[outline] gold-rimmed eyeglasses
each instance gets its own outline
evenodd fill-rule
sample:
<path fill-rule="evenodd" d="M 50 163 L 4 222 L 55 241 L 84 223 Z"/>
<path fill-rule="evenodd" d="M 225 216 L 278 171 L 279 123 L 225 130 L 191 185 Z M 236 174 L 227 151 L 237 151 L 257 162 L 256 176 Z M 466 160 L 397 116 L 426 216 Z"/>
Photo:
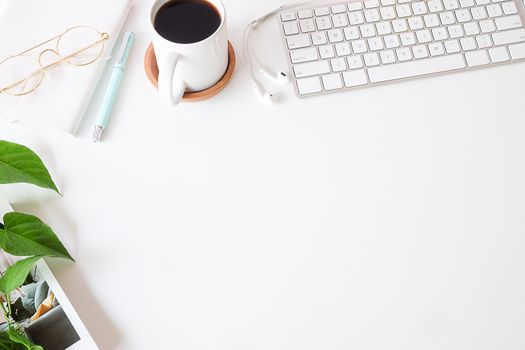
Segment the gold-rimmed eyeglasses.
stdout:
<path fill-rule="evenodd" d="M 76 26 L 67 29 L 63 32 L 26 50 L 15 55 L 10 56 L 0 61 L 0 94 L 4 93 L 9 95 L 20 96 L 29 94 L 40 86 L 44 78 L 46 71 L 64 62 L 74 66 L 85 66 L 93 63 L 100 58 L 104 50 L 105 42 L 110 38 L 107 32 L 101 32 L 94 28 L 89 26 Z M 35 57 L 29 54 L 34 50 L 52 42 L 56 40 L 56 44 L 54 48 L 45 48 Z M 49 55 L 54 57 L 50 60 L 47 56 Z"/>

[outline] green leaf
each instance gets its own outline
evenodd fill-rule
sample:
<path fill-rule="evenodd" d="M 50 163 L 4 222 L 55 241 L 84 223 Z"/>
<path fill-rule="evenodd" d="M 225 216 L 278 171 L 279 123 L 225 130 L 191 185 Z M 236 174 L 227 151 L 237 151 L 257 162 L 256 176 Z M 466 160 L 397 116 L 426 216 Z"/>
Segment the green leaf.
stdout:
<path fill-rule="evenodd" d="M 25 349 L 30 350 L 32 345 L 28 338 L 24 336 L 17 331 L 13 328 L 9 327 L 8 334 L 10 340 L 14 343 L 24 345 Z"/>
<path fill-rule="evenodd" d="M 35 263 L 43 257 L 40 256 L 35 256 L 33 257 L 25 258 L 8 267 L 4 274 L 0 279 L 0 292 L 6 294 L 21 286 L 30 272 Z"/>
<path fill-rule="evenodd" d="M 55 234 L 50 227 L 34 216 L 22 213 L 12 212 L 4 215 L 4 229 L 0 231 L 0 247 L 7 252 L 16 256 L 45 256 L 65 258 L 74 261 L 66 249 Z"/>
<path fill-rule="evenodd" d="M 15 349 L 34 350 L 44 350 L 41 346 L 33 344 L 24 334 L 11 327 L 9 327 L 8 332 L 7 332 L 9 340 L 14 343 L 14 346 L 9 349 L 13 350 Z M 18 345 L 20 346 L 15 346 Z"/>
<path fill-rule="evenodd" d="M 8 331 L 4 331 L 0 333 L 0 350 L 10 350 L 12 349 L 11 345 L 11 341 L 7 332 Z"/>
<path fill-rule="evenodd" d="M 21 183 L 27 183 L 53 190 L 60 194 L 47 169 L 40 158 L 30 149 L 22 145 L 0 140 L 0 184 Z"/>

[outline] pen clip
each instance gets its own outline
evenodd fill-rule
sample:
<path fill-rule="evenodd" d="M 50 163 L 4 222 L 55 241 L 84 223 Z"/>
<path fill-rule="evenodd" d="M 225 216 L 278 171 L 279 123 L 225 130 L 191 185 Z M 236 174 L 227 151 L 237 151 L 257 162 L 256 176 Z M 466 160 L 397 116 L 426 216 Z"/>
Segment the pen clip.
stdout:
<path fill-rule="evenodd" d="M 121 45 L 118 53 L 116 57 L 116 62 L 117 64 L 121 64 L 125 57 L 125 53 L 129 42 L 131 38 L 132 34 L 131 32 L 126 32 L 123 37 Z"/>

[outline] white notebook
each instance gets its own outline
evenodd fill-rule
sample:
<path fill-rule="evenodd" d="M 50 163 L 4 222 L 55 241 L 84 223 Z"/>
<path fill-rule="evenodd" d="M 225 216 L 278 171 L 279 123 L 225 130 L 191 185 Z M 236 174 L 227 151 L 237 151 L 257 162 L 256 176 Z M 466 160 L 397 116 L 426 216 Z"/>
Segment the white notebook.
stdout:
<path fill-rule="evenodd" d="M 94 27 L 101 32 L 106 32 L 110 35 L 100 59 L 93 64 L 81 68 L 67 64 L 62 64 L 47 71 L 41 85 L 33 92 L 25 96 L 15 97 L 0 93 L 0 116 L 14 122 L 37 127 L 56 129 L 71 134 L 75 134 L 116 40 L 129 10 L 132 0 L 0 0 L 0 61 L 9 56 L 20 52 L 61 33 L 68 28 L 81 25 Z M 51 46 L 28 53 L 37 57 L 40 51 Z"/>

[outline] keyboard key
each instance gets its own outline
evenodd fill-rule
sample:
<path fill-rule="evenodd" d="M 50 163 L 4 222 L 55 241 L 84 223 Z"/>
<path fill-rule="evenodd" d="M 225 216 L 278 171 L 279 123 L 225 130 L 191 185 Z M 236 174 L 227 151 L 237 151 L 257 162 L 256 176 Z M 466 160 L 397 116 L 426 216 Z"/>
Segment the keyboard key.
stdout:
<path fill-rule="evenodd" d="M 363 63 L 360 55 L 355 55 L 347 58 L 347 61 L 349 69 L 356 69 L 361 68 L 363 67 Z"/>
<path fill-rule="evenodd" d="M 459 38 L 464 36 L 463 30 L 461 25 L 454 25 L 448 27 L 448 30 L 450 38 Z"/>
<path fill-rule="evenodd" d="M 295 12 L 283 12 L 285 13 L 281 13 L 280 17 L 283 22 L 292 21 L 296 19 L 296 15 Z"/>
<path fill-rule="evenodd" d="M 459 44 L 458 40 L 449 40 L 444 42 L 445 49 L 448 54 L 460 52 L 461 49 Z"/>
<path fill-rule="evenodd" d="M 417 45 L 419 46 L 414 46 L 412 49 L 414 58 L 419 59 L 428 57 L 428 53 L 427 49 L 425 45 Z"/>
<path fill-rule="evenodd" d="M 331 10 L 333 14 L 338 14 L 345 13 L 347 11 L 347 7 L 343 4 L 337 4 L 339 5 L 335 5 L 331 6 Z"/>
<path fill-rule="evenodd" d="M 494 23 L 492 19 L 487 19 L 489 20 L 484 20 L 479 22 L 481 30 L 483 33 L 487 33 L 494 32 L 496 29 Z"/>
<path fill-rule="evenodd" d="M 456 55 L 443 56 L 426 59 L 410 61 L 393 65 L 387 65 L 369 68 L 368 73 L 371 83 L 383 82 L 392 80 L 419 76 L 429 74 L 455 70 L 465 68 L 465 63 L 462 54 L 454 54 Z"/>
<path fill-rule="evenodd" d="M 429 0 L 427 4 L 429 11 L 429 12 L 434 13 L 443 11 L 443 6 L 441 2 L 441 0 Z"/>
<path fill-rule="evenodd" d="M 363 4 L 360 2 L 352 2 L 348 3 L 348 7 L 347 5 L 349 11 L 355 11 L 363 9 Z"/>
<path fill-rule="evenodd" d="M 477 51 L 469 52 L 465 53 L 465 57 L 468 65 L 469 67 L 473 67 L 485 65 L 490 63 L 489 57 L 487 51 L 485 50 L 480 50 L 482 51 Z"/>
<path fill-rule="evenodd" d="M 313 45 L 319 46 L 317 45 L 323 45 L 327 43 L 327 39 L 326 34 L 325 32 L 319 32 L 315 33 L 312 33 L 312 39 Z"/>
<path fill-rule="evenodd" d="M 424 20 L 426 27 L 431 28 L 439 26 L 440 24 L 438 16 L 435 14 L 432 14 L 424 16 Z"/>
<path fill-rule="evenodd" d="M 412 59 L 412 54 L 410 49 L 408 48 L 398 48 L 400 49 L 396 49 L 396 54 L 400 62 L 408 61 Z"/>
<path fill-rule="evenodd" d="M 297 82 L 298 91 L 300 95 L 304 95 L 308 94 L 317 93 L 322 91 L 322 87 L 320 81 L 318 77 L 311 77 L 313 78 L 298 79 Z"/>
<path fill-rule="evenodd" d="M 381 51 L 380 54 L 381 62 L 384 64 L 394 63 L 396 61 L 395 54 L 393 50 L 384 50 L 386 51 Z"/>
<path fill-rule="evenodd" d="M 297 22 L 284 22 L 283 25 L 283 27 L 285 35 L 289 35 L 298 34 L 299 32 L 299 28 L 297 24 Z"/>
<path fill-rule="evenodd" d="M 378 54 L 374 52 L 375 53 L 370 53 L 363 55 L 365 64 L 367 67 L 376 66 L 380 64 L 379 58 Z"/>
<path fill-rule="evenodd" d="M 346 27 L 348 24 L 348 20 L 346 14 L 340 14 L 332 16 L 332 20 L 335 28 L 337 28 Z"/>
<path fill-rule="evenodd" d="M 428 12 L 426 6 L 425 7 L 425 2 L 419 1 L 420 2 L 416 2 L 412 3 L 412 8 L 414 15 L 422 15 L 427 13 Z"/>
<path fill-rule="evenodd" d="M 333 29 L 335 30 L 330 30 L 326 33 L 328 33 L 328 38 L 331 43 L 334 43 L 343 41 L 343 33 L 341 29 Z"/>
<path fill-rule="evenodd" d="M 350 40 L 358 39 L 359 37 L 359 32 L 357 27 L 346 27 L 348 28 L 344 28 L 344 32 L 345 38 L 347 41 Z"/>
<path fill-rule="evenodd" d="M 379 1 L 377 0 L 368 0 L 364 2 L 365 8 L 369 9 L 371 8 L 375 8 L 379 7 Z"/>
<path fill-rule="evenodd" d="M 329 16 L 326 16 L 322 17 L 318 17 L 316 18 L 316 22 L 318 30 L 326 30 L 331 28 L 332 26 L 331 21 Z"/>
<path fill-rule="evenodd" d="M 332 71 L 337 72 L 341 72 L 346 70 L 347 69 L 346 65 L 345 60 L 344 58 L 335 58 L 330 61 L 332 69 Z"/>
<path fill-rule="evenodd" d="M 458 9 L 459 7 L 458 1 L 456 0 L 443 0 L 444 6 L 447 11 L 452 10 Z"/>
<path fill-rule="evenodd" d="M 505 30 L 510 29 L 519 28 L 523 26 L 521 19 L 519 15 L 513 15 L 511 16 L 501 17 L 495 19 L 496 26 L 498 30 Z"/>
<path fill-rule="evenodd" d="M 381 38 L 376 37 L 374 38 L 368 39 L 368 47 L 369 47 L 371 51 L 378 51 L 383 49 L 384 48 L 383 43 Z"/>
<path fill-rule="evenodd" d="M 361 34 L 363 38 L 367 38 L 375 36 L 376 34 L 375 30 L 374 25 L 370 24 L 366 24 L 361 26 L 360 27 Z"/>
<path fill-rule="evenodd" d="M 479 28 L 476 22 L 468 22 L 470 23 L 465 23 L 464 26 L 465 34 L 469 36 L 479 34 L 480 32 Z"/>
<path fill-rule="evenodd" d="M 310 46 L 310 36 L 307 34 L 300 34 L 296 35 L 290 36 L 286 38 L 289 50 L 290 49 L 295 49 Z"/>
<path fill-rule="evenodd" d="M 369 23 L 378 22 L 380 19 L 379 11 L 376 9 L 370 9 L 364 11 L 365 20 Z"/>
<path fill-rule="evenodd" d="M 525 41 L 525 30 L 523 29 L 514 29 L 516 30 L 511 30 L 503 32 L 499 32 L 492 34 L 492 38 L 494 43 L 496 46 L 521 42 Z"/>
<path fill-rule="evenodd" d="M 492 62 L 494 63 L 498 63 L 508 61 L 510 58 L 506 48 L 504 47 L 497 47 L 499 48 L 495 48 L 489 49 L 489 54 Z"/>
<path fill-rule="evenodd" d="M 478 20 L 484 19 L 487 18 L 487 13 L 484 7 L 474 7 L 476 8 L 472 8 L 471 11 L 473 19 Z"/>
<path fill-rule="evenodd" d="M 459 0 L 462 8 L 465 8 L 474 6 L 474 0 Z"/>
<path fill-rule="evenodd" d="M 415 36 L 413 32 L 407 32 L 400 34 L 400 36 L 401 42 L 403 46 L 410 46 L 416 44 L 416 40 Z"/>
<path fill-rule="evenodd" d="M 439 18 L 440 16 L 441 24 L 444 25 L 449 25 L 454 24 L 456 20 L 455 16 L 453 12 L 442 12 L 444 13 L 440 13 Z"/>
<path fill-rule="evenodd" d="M 351 52 L 351 51 L 349 43 L 345 42 L 344 43 L 340 43 L 335 45 L 337 56 L 346 56 L 352 53 Z"/>
<path fill-rule="evenodd" d="M 299 19 L 303 19 L 312 18 L 313 16 L 313 11 L 311 10 L 301 10 L 299 11 L 298 12 L 298 17 Z"/>
<path fill-rule="evenodd" d="M 403 32 L 408 30 L 407 23 L 405 19 L 399 19 L 397 20 L 393 20 L 392 23 L 393 28 L 395 33 Z"/>
<path fill-rule="evenodd" d="M 443 45 L 441 42 L 435 42 L 437 43 L 432 43 L 428 45 L 428 48 L 431 56 L 440 56 L 444 54 L 445 52 Z"/>
<path fill-rule="evenodd" d="M 381 0 L 381 5 L 384 6 L 388 6 L 393 5 L 395 4 L 395 0 Z"/>
<path fill-rule="evenodd" d="M 303 20 L 300 20 L 299 23 L 301 30 L 301 32 L 306 33 L 310 32 L 314 32 L 316 29 L 313 19 L 307 19 Z"/>
<path fill-rule="evenodd" d="M 365 41 L 363 40 L 356 40 L 351 42 L 352 46 L 352 49 L 354 53 L 363 53 L 367 51 L 367 47 Z"/>
<path fill-rule="evenodd" d="M 301 63 L 311 61 L 318 59 L 318 55 L 317 50 L 313 47 L 309 47 L 307 48 L 299 49 L 290 51 L 290 55 L 292 63 Z"/>
<path fill-rule="evenodd" d="M 323 61 L 319 61 L 297 64 L 293 66 L 293 67 L 296 78 L 301 78 L 316 75 L 326 74 L 330 72 L 330 67 L 328 61 L 324 60 Z"/>
<path fill-rule="evenodd" d="M 387 7 L 382 7 L 380 10 L 381 16 L 383 20 L 390 20 L 395 18 L 396 16 L 393 6 L 389 6 Z"/>
<path fill-rule="evenodd" d="M 314 11 L 316 16 L 325 16 L 330 14 L 329 8 L 327 7 L 323 7 L 319 8 L 316 8 Z"/>
<path fill-rule="evenodd" d="M 392 33 L 392 29 L 389 22 L 381 22 L 376 24 L 377 33 L 380 35 L 385 35 L 390 34 Z"/>
<path fill-rule="evenodd" d="M 515 3 L 513 1 L 509 1 L 501 4 L 505 15 L 509 15 L 518 13 Z"/>
<path fill-rule="evenodd" d="M 516 44 L 518 45 L 513 45 L 509 46 L 509 50 L 511 55 L 513 59 L 520 59 L 525 58 L 525 44 Z"/>
<path fill-rule="evenodd" d="M 356 25 L 364 23 L 364 19 L 363 14 L 361 11 L 357 11 L 353 12 L 350 12 L 348 15 L 350 24 L 352 25 Z"/>
<path fill-rule="evenodd" d="M 346 87 L 353 87 L 357 86 L 366 85 L 368 82 L 366 74 L 364 70 L 356 70 L 352 71 L 343 73 L 343 77 L 344 81 Z"/>
<path fill-rule="evenodd" d="M 461 9 L 463 10 L 458 10 L 455 12 L 457 20 L 458 23 L 462 23 L 467 22 L 472 20 L 472 18 L 469 10 L 467 10 Z"/>
<path fill-rule="evenodd" d="M 412 12 L 410 6 L 407 4 L 402 4 L 404 5 L 400 5 L 396 6 L 396 10 L 398 17 L 402 18 L 404 17 L 408 17 L 412 15 Z"/>
<path fill-rule="evenodd" d="M 322 59 L 331 58 L 335 56 L 335 54 L 334 49 L 332 45 L 323 45 L 325 46 L 320 46 L 319 49 L 320 56 Z"/>
<path fill-rule="evenodd" d="M 423 29 L 424 27 L 422 17 L 418 16 L 419 17 L 412 17 L 408 18 L 408 21 L 410 29 L 414 31 L 416 30 Z"/>
<path fill-rule="evenodd" d="M 468 37 L 466 38 L 460 39 L 461 46 L 464 51 L 467 51 L 476 49 L 476 45 L 475 41 L 472 37 Z"/>
<path fill-rule="evenodd" d="M 485 35 L 481 35 L 476 37 L 476 41 L 479 48 L 487 48 L 492 46 L 492 42 L 490 36 L 486 34 Z"/>
<path fill-rule="evenodd" d="M 503 15 L 503 13 L 500 5 L 498 4 L 492 4 L 488 6 L 487 7 L 487 11 L 489 16 L 492 17 L 498 17 Z"/>
<path fill-rule="evenodd" d="M 432 29 L 432 33 L 435 41 L 440 41 L 448 39 L 448 35 L 447 30 L 443 27 L 440 27 Z"/>
<path fill-rule="evenodd" d="M 424 29 L 416 32 L 416 35 L 419 43 L 428 43 L 432 41 L 432 38 L 429 30 L 428 29 Z"/>
<path fill-rule="evenodd" d="M 385 45 L 388 48 L 395 48 L 400 46 L 400 44 L 398 36 L 394 34 L 395 35 L 389 35 L 384 37 Z"/>
<path fill-rule="evenodd" d="M 343 88 L 343 83 L 342 83 L 340 74 L 329 74 L 331 75 L 326 75 L 322 76 L 322 80 L 325 91 L 329 91 Z"/>

